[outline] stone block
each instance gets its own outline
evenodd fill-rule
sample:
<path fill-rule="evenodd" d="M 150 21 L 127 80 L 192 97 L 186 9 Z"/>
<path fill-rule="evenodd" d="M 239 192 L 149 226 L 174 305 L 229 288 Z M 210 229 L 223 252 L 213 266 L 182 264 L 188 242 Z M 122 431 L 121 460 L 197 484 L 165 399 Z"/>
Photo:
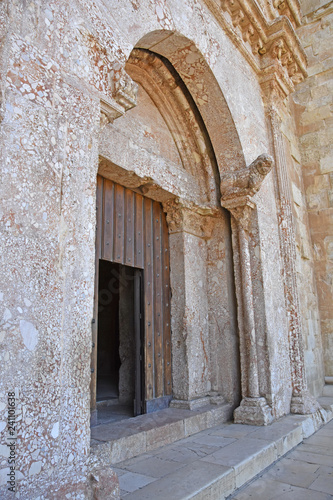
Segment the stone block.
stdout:
<path fill-rule="evenodd" d="M 302 442 L 303 438 L 302 427 L 297 423 L 293 421 L 281 422 L 275 422 L 269 427 L 259 429 L 251 434 L 251 438 L 264 439 L 264 440 L 274 442 L 277 450 L 277 456 L 280 457 L 284 455 L 289 451 Z"/>
<path fill-rule="evenodd" d="M 120 488 L 124 491 L 129 492 L 133 492 L 140 488 L 141 488 L 155 481 L 155 478 L 147 475 L 139 474 L 131 472 L 128 472 L 119 477 L 119 482 Z"/>
<path fill-rule="evenodd" d="M 282 459 L 276 464 L 267 472 L 267 476 L 275 480 L 277 480 L 287 484 L 290 484 L 295 486 L 308 487 L 314 481 L 316 477 L 316 473 L 319 468 L 319 464 L 310 464 L 302 462 L 288 458 L 284 458 L 286 459 Z"/>
<path fill-rule="evenodd" d="M 199 492 L 192 496 L 192 500 L 213 500 L 220 499 L 222 500 L 228 498 L 230 494 L 234 491 L 236 487 L 235 480 L 235 475 L 233 470 L 228 470 L 225 474 L 221 475 L 214 481 Z"/>
<path fill-rule="evenodd" d="M 278 458 L 276 449 L 273 445 L 268 447 L 261 450 L 255 457 L 251 457 L 250 460 L 247 460 L 235 467 L 236 481 L 236 488 L 240 487 L 257 475 L 270 465 Z"/>
<path fill-rule="evenodd" d="M 153 450 L 159 447 L 172 443 L 185 437 L 184 424 L 183 420 L 177 422 L 171 423 L 166 425 L 161 428 L 153 429 L 146 431 L 146 450 L 148 451 Z"/>
<path fill-rule="evenodd" d="M 329 153 L 320 159 L 320 171 L 323 173 L 328 173 L 333 172 L 333 153 L 331 150 Z"/>
<path fill-rule="evenodd" d="M 133 434 L 133 435 L 118 439 L 114 441 L 110 442 L 110 460 L 113 465 L 117 463 L 141 454 L 141 453 L 146 451 L 146 433 L 141 433 Z"/>
<path fill-rule="evenodd" d="M 236 478 L 236 487 L 238 488 L 251 479 L 262 470 L 277 460 L 277 450 L 274 444 L 264 440 L 248 437 L 235 442 L 200 460 L 235 468 Z"/>
<path fill-rule="evenodd" d="M 292 190 L 294 202 L 295 203 L 299 206 L 304 206 L 303 196 L 301 191 L 298 186 L 297 187 L 295 183 L 292 183 Z"/>
<path fill-rule="evenodd" d="M 201 413 L 188 418 L 184 420 L 184 436 L 186 437 L 201 431 L 207 428 L 207 413 Z"/>
<path fill-rule="evenodd" d="M 225 404 L 223 405 L 214 407 L 208 412 L 207 417 L 207 427 L 212 427 L 219 424 L 223 423 L 232 419 L 233 410 L 233 406 L 231 405 Z"/>
<path fill-rule="evenodd" d="M 306 125 L 320 121 L 322 121 L 331 116 L 331 108 L 330 104 L 326 104 L 326 105 L 316 108 L 312 110 L 308 110 L 303 113 L 301 120 L 301 125 Z"/>
<path fill-rule="evenodd" d="M 144 458 L 129 465 L 122 466 L 127 470 L 135 473 L 144 475 L 148 474 L 153 478 L 161 478 L 166 475 L 174 472 L 184 466 L 184 464 L 159 457 L 154 456 L 152 457 Z"/>

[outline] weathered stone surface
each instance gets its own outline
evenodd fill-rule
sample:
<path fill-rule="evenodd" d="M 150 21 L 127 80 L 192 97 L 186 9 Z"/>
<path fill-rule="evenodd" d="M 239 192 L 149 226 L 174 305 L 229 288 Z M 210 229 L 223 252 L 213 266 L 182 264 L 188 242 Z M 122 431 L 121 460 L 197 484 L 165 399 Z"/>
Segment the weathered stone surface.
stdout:
<path fill-rule="evenodd" d="M 120 494 L 115 478 L 106 465 L 174 441 L 230 418 L 234 409 L 236 421 L 265 425 L 291 412 L 314 414 L 303 426 L 306 435 L 329 416 L 329 409 L 318 409 L 311 396 L 320 396 L 325 376 L 333 376 L 333 312 L 332 79 L 332 9 L 321 2 L 303 2 L 303 19 L 298 2 L 185 0 L 41 1 L 26 3 L 4 0 L 0 1 L 0 166 L 1 170 L 0 363 L 0 423 L 1 447 L 7 438 L 8 393 L 15 393 L 19 455 L 16 477 L 21 498 L 44 493 L 59 499 L 75 493 L 83 498 Z M 192 409 L 192 418 L 171 418 L 167 425 L 155 415 L 151 428 L 139 419 L 119 426 L 120 440 L 110 445 L 114 432 L 101 425 L 102 436 L 90 431 L 90 393 L 92 340 L 91 334 L 95 285 L 96 179 L 97 173 L 162 204 L 168 223 L 170 255 L 172 354 L 172 406 Z M 129 370 L 125 358 L 132 348 L 126 310 L 119 315 L 128 334 L 121 348 L 120 396 L 125 402 L 134 399 L 127 382 L 134 377 L 133 363 Z M 219 495 L 223 484 L 230 487 L 228 474 L 212 485 L 210 496 Z M 3 484 L 8 466 L 6 453 L 2 452 L 0 475 Z M 2 483 L 0 497 L 9 495 Z M 217 470 L 208 466 L 207 479 Z M 217 405 L 206 411 L 204 404 Z"/>
<path fill-rule="evenodd" d="M 305 2 L 303 24 L 298 30 L 302 42 L 309 54 L 309 78 L 298 86 L 293 98 L 298 110 L 296 124 L 300 141 L 306 199 L 309 213 L 310 230 L 313 244 L 314 264 L 318 294 L 319 318 L 315 318 L 316 322 L 320 320 L 322 335 L 325 375 L 331 377 L 333 353 L 331 338 L 333 334 L 332 325 L 332 257 L 327 243 L 330 237 L 333 216 L 331 199 L 332 181 L 330 174 L 332 170 L 332 132 L 333 128 L 332 119 L 332 70 L 328 64 L 332 57 L 331 51 L 327 48 L 332 46 L 332 31 L 330 27 L 332 22 L 332 9 L 328 3 L 324 8 L 321 2 Z M 306 353 L 307 359 L 320 358 L 320 336 L 315 333 L 314 339 L 308 342 Z M 312 390 L 319 385 L 318 376 L 315 372 L 314 368 L 310 368 L 311 363 L 307 363 L 307 371 L 309 386 Z"/>

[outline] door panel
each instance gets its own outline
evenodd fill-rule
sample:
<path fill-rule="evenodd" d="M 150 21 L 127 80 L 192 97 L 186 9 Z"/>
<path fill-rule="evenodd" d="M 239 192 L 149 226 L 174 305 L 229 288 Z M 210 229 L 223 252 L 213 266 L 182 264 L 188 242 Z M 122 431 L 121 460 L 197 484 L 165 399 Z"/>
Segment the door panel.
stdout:
<path fill-rule="evenodd" d="M 142 270 L 136 269 L 134 277 L 135 278 L 134 285 L 134 319 L 135 341 L 136 350 L 135 353 L 135 393 L 134 412 L 134 416 L 141 415 L 144 411 L 144 407 L 143 403 L 144 381 L 143 358 L 143 347 L 142 308 L 143 290 Z"/>
<path fill-rule="evenodd" d="M 168 230 L 165 215 L 160 204 L 98 175 L 97 188 L 97 212 L 96 259 L 100 257 L 104 259 L 137 268 L 143 269 L 143 283 L 141 287 L 143 295 L 143 319 L 144 373 L 141 381 L 144 385 L 144 396 L 147 412 L 167 406 L 172 394 L 171 377 L 171 349 L 169 259 Z M 94 398 L 92 389 L 92 404 L 94 404 Z M 95 298 L 95 311 L 97 306 Z"/>

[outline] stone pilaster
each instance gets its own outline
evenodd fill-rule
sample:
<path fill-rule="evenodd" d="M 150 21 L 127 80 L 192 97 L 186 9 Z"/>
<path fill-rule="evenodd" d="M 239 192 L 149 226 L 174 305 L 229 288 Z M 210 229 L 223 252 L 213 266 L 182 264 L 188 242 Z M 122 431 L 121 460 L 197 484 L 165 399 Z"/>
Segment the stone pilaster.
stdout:
<path fill-rule="evenodd" d="M 213 402 L 211 392 L 211 369 L 209 325 L 207 319 L 209 310 L 207 288 L 207 252 L 206 241 L 211 235 L 211 228 L 212 210 L 196 207 L 180 200 L 176 199 L 162 204 L 166 213 L 169 230 L 170 258 L 172 297 L 172 349 L 173 397 L 170 406 L 176 408 L 194 409 Z M 220 402 L 215 395 L 214 402 Z"/>
<path fill-rule="evenodd" d="M 289 347 L 291 370 L 292 392 L 291 409 L 292 413 L 306 414 L 315 412 L 320 406 L 315 399 L 308 391 L 305 377 L 304 354 L 303 339 L 300 308 L 296 275 L 296 246 L 292 208 L 292 197 L 288 175 L 286 155 L 280 125 L 281 121 L 278 110 L 273 103 L 273 98 L 268 107 L 268 117 L 270 126 L 275 159 L 275 170 L 279 215 L 279 226 L 280 242 L 284 266 L 284 276 L 286 307 L 289 324 Z M 276 98 L 275 103 L 280 101 Z"/>

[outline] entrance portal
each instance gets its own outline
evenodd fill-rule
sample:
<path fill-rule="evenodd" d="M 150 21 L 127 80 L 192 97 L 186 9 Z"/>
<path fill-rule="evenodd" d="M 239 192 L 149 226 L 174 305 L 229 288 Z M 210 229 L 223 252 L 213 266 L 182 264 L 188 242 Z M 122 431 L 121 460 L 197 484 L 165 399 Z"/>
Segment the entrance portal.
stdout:
<path fill-rule="evenodd" d="M 132 415 L 151 412 L 168 407 L 171 397 L 171 338 L 168 230 L 165 215 L 160 204 L 98 175 L 97 184 L 96 282 L 95 289 L 95 311 L 93 325 L 93 345 L 91 369 L 92 373 L 91 386 L 91 408 L 96 409 L 96 403 L 110 405 L 113 401 L 133 409 Z"/>

